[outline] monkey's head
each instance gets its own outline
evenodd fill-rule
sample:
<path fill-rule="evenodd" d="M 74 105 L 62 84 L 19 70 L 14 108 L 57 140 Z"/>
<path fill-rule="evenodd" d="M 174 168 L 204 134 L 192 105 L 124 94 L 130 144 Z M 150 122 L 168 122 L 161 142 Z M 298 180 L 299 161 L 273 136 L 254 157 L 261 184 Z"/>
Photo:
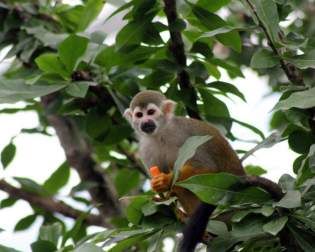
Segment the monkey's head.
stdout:
<path fill-rule="evenodd" d="M 143 91 L 137 94 L 132 100 L 129 108 L 124 111 L 124 116 L 135 130 L 135 131 L 141 135 L 154 135 L 158 134 L 161 129 L 166 125 L 168 121 L 172 118 L 176 104 L 174 101 L 167 99 L 164 95 L 157 91 L 146 90 L 148 91 Z"/>

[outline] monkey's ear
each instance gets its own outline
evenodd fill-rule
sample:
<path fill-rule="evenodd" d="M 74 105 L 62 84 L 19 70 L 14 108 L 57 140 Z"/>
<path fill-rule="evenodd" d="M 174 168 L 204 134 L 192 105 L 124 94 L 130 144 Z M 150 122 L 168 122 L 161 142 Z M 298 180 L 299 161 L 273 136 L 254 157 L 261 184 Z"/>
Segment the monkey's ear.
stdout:
<path fill-rule="evenodd" d="M 128 108 L 124 111 L 123 116 L 129 121 L 127 122 L 131 123 L 132 117 L 132 110 L 129 108 Z"/>
<path fill-rule="evenodd" d="M 176 102 L 175 102 L 172 100 L 166 100 L 162 102 L 162 111 L 166 116 L 170 118 L 171 117 L 175 114 L 174 113 L 176 106 Z"/>

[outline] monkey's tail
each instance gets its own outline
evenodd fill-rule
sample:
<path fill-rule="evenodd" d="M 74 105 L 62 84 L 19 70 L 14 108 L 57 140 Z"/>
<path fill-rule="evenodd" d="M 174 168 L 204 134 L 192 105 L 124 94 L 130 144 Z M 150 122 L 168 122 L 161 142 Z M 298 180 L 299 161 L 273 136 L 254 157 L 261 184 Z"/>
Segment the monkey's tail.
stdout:
<path fill-rule="evenodd" d="M 197 208 L 189 220 L 186 226 L 183 231 L 183 238 L 181 242 L 180 243 L 178 252 L 193 252 L 198 243 L 202 241 L 201 240 L 205 232 L 208 222 L 210 216 L 214 210 L 215 206 L 205 203 L 202 202 Z"/>

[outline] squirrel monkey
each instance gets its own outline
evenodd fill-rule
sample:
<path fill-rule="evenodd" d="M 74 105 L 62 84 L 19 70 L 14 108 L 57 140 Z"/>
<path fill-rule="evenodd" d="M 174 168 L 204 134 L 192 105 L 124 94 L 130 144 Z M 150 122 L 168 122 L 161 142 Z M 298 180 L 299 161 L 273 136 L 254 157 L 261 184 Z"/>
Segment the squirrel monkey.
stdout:
<path fill-rule="evenodd" d="M 159 175 L 152 178 L 151 183 L 152 189 L 157 192 L 164 192 L 170 189 L 173 174 L 172 170 L 178 155 L 179 148 L 183 145 L 187 138 L 194 136 L 209 135 L 213 137 L 210 140 L 198 148 L 195 154 L 181 169 L 178 181 L 200 174 L 219 172 L 227 172 L 240 176 L 245 175 L 242 165 L 236 154 L 226 140 L 215 127 L 205 122 L 185 117 L 175 116 L 174 112 L 176 105 L 174 101 L 167 99 L 164 95 L 157 91 L 148 91 L 139 92 L 132 100 L 129 107 L 124 113 L 125 118 L 127 119 L 139 137 L 140 156 L 147 167 L 158 166 L 162 172 Z M 214 207 L 202 202 L 191 192 L 186 189 L 174 186 L 171 191 L 177 196 L 179 201 L 187 215 L 191 217 L 187 227 L 184 231 L 184 237 L 180 251 L 183 252 L 193 251 L 199 241 L 204 233 L 208 220 Z"/>

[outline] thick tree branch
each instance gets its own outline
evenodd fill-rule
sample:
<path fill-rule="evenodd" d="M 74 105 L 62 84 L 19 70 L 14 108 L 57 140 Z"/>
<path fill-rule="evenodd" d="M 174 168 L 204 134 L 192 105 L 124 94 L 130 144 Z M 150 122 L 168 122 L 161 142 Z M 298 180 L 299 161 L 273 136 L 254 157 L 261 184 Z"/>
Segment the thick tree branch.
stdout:
<path fill-rule="evenodd" d="M 49 113 L 49 109 L 56 97 L 56 93 L 48 96 L 42 97 L 42 104 L 46 112 L 48 121 L 55 130 L 66 155 L 67 160 L 72 167 L 77 171 L 80 177 L 82 182 L 90 182 L 96 185 L 89 189 L 90 194 L 94 203 L 97 207 L 104 218 L 112 217 L 121 215 L 121 208 L 113 189 L 113 187 L 104 174 L 101 168 L 94 160 L 92 156 L 93 154 L 90 146 L 84 137 L 80 134 L 79 130 L 75 124 L 74 121 L 66 117 Z"/>
<path fill-rule="evenodd" d="M 11 198 L 22 199 L 46 211 L 53 213 L 58 213 L 71 218 L 76 219 L 85 214 L 85 213 L 73 208 L 61 201 L 58 201 L 50 197 L 44 197 L 34 193 L 26 191 L 22 189 L 14 187 L 5 181 L 0 179 L 0 190 L 4 191 L 4 192 L 8 193 Z M 94 225 L 98 226 L 111 227 L 111 225 L 105 222 L 103 216 L 90 214 L 86 216 L 85 221 L 87 225 Z"/>
<path fill-rule="evenodd" d="M 187 105 L 186 108 L 187 112 L 190 117 L 200 119 L 200 116 L 198 112 L 197 105 L 197 95 L 195 90 L 192 86 L 190 80 L 189 75 L 186 69 L 187 65 L 187 60 L 184 49 L 184 45 L 182 37 L 180 32 L 174 29 L 176 23 L 178 19 L 176 9 L 176 0 L 164 0 L 165 7 L 164 11 L 166 15 L 170 32 L 171 41 L 169 45 L 169 48 L 175 59 L 180 69 L 178 73 L 178 80 L 181 90 L 183 94 L 189 95 L 189 101 L 193 109 Z"/>
<path fill-rule="evenodd" d="M 263 31 L 268 41 L 268 43 L 270 47 L 277 56 L 279 57 L 280 65 L 287 77 L 293 84 L 298 85 L 304 85 L 304 82 L 303 77 L 299 69 L 292 64 L 290 63 L 285 62 L 285 60 L 283 59 L 281 54 L 275 45 L 262 21 L 261 20 L 257 12 L 255 7 L 251 2 L 250 0 L 246 0 L 247 3 L 258 21 L 259 25 Z"/>

